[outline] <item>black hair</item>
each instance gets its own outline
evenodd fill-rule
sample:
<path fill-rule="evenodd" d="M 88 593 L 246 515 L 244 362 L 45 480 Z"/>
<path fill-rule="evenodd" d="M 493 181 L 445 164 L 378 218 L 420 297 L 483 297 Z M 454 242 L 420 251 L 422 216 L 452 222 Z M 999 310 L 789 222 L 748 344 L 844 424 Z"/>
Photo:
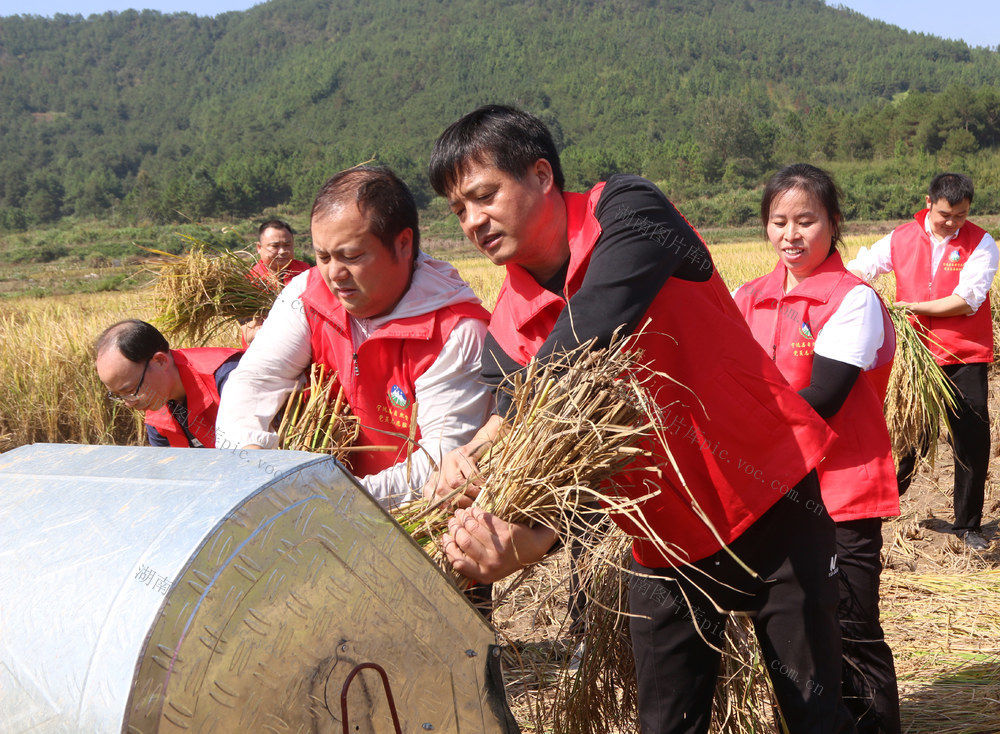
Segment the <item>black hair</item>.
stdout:
<path fill-rule="evenodd" d="M 967 175 L 956 173 L 940 173 L 933 178 L 928 189 L 928 196 L 932 204 L 944 197 L 952 207 L 967 199 L 971 205 L 974 193 L 974 187 L 972 179 Z"/>
<path fill-rule="evenodd" d="M 554 141 L 550 132 L 542 121 L 530 114 L 512 107 L 499 105 L 485 105 L 464 116 L 449 126 L 435 142 L 429 166 L 430 184 L 439 195 L 444 196 L 452 189 L 470 161 L 495 165 L 498 169 L 519 180 L 523 178 L 530 166 L 540 159 L 548 160 L 553 172 L 553 181 L 561 192 L 564 186 L 564 176 Z"/>
<path fill-rule="evenodd" d="M 359 166 L 339 172 L 324 183 L 314 201 L 311 212 L 311 219 L 328 216 L 347 201 L 352 201 L 368 219 L 370 231 L 392 252 L 395 238 L 407 227 L 412 231 L 412 255 L 414 259 L 419 249 L 419 223 L 417 209 L 413 196 L 406 184 L 386 166 Z"/>
<path fill-rule="evenodd" d="M 124 357 L 133 362 L 138 363 L 146 362 L 159 352 L 169 352 L 170 348 L 166 339 L 157 329 L 147 322 L 137 319 L 128 319 L 116 323 L 104 330 L 97 339 L 95 343 L 95 352 L 98 357 L 110 347 L 116 347 Z"/>
<path fill-rule="evenodd" d="M 828 254 L 832 254 L 842 239 L 841 223 L 843 218 L 841 208 L 841 193 L 831 175 L 823 169 L 804 163 L 799 163 L 786 166 L 775 173 L 766 183 L 761 201 L 760 210 L 761 221 L 766 233 L 772 205 L 775 199 L 780 195 L 792 189 L 800 189 L 814 197 L 826 210 L 831 225 L 831 246 Z"/>
<path fill-rule="evenodd" d="M 258 240 L 266 229 L 272 228 L 284 230 L 294 236 L 295 233 L 291 226 L 285 221 L 278 219 L 272 219 L 262 223 L 258 229 Z"/>

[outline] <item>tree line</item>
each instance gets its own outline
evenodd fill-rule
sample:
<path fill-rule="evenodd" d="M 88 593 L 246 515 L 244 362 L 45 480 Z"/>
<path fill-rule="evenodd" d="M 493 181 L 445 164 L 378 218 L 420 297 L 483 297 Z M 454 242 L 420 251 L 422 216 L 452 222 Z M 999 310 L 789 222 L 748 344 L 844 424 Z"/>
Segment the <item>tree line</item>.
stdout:
<path fill-rule="evenodd" d="M 487 100 L 518 104 L 546 119 L 558 139 L 570 188 L 582 188 L 619 171 L 651 177 L 705 224 L 738 224 L 753 218 L 754 188 L 777 166 L 801 159 L 834 169 L 859 217 L 906 217 L 926 176 L 943 167 L 966 169 L 978 183 L 977 210 L 1000 212 L 1000 68 L 998 51 L 906 32 L 817 0 L 595 0 L 570 4 L 547 0 L 273 0 L 247 11 L 208 18 L 150 11 L 42 18 L 24 15 L 0 18 L 0 230 L 17 231 L 69 217 L 93 217 L 127 223 L 252 217 L 276 205 L 306 209 L 322 180 L 339 169 L 372 159 L 392 165 L 411 186 L 423 207 L 434 199 L 424 175 L 433 138 L 454 118 Z"/>

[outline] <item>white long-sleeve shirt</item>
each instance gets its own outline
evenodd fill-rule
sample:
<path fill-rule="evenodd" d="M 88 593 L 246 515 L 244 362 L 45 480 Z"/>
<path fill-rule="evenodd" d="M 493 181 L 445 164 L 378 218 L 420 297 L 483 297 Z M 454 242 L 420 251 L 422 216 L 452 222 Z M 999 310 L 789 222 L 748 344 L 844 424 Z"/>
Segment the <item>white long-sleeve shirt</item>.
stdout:
<path fill-rule="evenodd" d="M 417 419 L 422 450 L 412 452 L 407 483 L 407 464 L 403 461 L 378 473 L 358 479 L 367 491 L 386 508 L 415 497 L 431 473 L 431 458 L 436 464 L 445 453 L 469 441 L 488 418 L 492 408 L 492 396 L 479 379 L 480 361 L 487 325 L 476 318 L 460 320 L 447 339 L 438 358 L 414 381 L 415 401 L 420 404 Z M 277 436 L 270 424 L 290 393 L 312 363 L 310 330 L 300 297 L 307 284 L 308 272 L 295 277 L 279 296 L 264 323 L 223 391 L 216 423 L 217 444 L 235 448 L 253 443 L 267 449 L 277 447 Z M 450 264 L 419 254 L 409 289 L 391 313 L 376 319 L 350 319 L 355 350 L 373 332 L 393 321 L 426 313 L 450 304 L 479 300 Z"/>
<path fill-rule="evenodd" d="M 988 295 L 1000 259 L 1000 251 L 990 233 L 986 232 L 969 257 L 961 271 L 958 284 L 953 292 L 967 303 L 975 314 Z M 855 258 L 846 265 L 847 269 L 861 273 L 868 282 L 877 276 L 893 271 L 890 245 L 892 233 L 875 242 L 870 248 L 862 247 Z M 948 237 L 940 240 L 931 232 L 929 215 L 925 220 L 925 229 L 932 245 L 931 258 L 931 272 L 936 273 L 948 245 L 961 230 L 958 230 Z"/>

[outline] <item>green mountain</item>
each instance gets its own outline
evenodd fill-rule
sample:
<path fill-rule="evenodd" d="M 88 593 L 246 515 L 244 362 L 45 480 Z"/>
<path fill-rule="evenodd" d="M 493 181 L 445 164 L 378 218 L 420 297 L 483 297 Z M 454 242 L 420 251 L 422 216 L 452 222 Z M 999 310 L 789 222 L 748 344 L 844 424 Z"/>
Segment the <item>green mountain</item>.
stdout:
<path fill-rule="evenodd" d="M 71 215 L 162 221 L 180 217 L 249 216 L 281 203 L 306 208 L 322 180 L 337 170 L 375 157 L 399 170 L 424 204 L 432 198 L 423 173 L 434 138 L 450 121 L 484 101 L 513 102 L 543 117 L 560 139 L 570 186 L 582 186 L 620 170 L 641 173 L 662 183 L 680 201 L 753 187 L 775 165 L 798 159 L 816 162 L 903 161 L 907 172 L 932 170 L 938 161 L 971 163 L 1000 144 L 1000 53 L 902 30 L 817 0 L 322 0 L 272 0 L 249 10 L 210 18 L 145 11 L 48 19 L 23 15 L 0 18 L 0 228 L 17 229 Z M 904 190 L 900 205 L 909 208 L 914 195 Z"/>

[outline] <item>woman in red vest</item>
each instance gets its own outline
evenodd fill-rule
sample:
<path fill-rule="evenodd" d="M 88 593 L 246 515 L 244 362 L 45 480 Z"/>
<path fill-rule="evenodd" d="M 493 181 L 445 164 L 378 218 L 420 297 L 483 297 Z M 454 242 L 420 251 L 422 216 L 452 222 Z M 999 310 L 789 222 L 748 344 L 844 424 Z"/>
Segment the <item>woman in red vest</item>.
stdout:
<path fill-rule="evenodd" d="M 855 716 L 859 732 L 900 732 L 898 693 L 892 655 L 879 622 L 878 598 L 882 517 L 900 514 L 890 440 L 881 408 L 895 346 L 894 331 L 886 309 L 872 288 L 846 270 L 837 249 L 842 218 L 838 190 L 827 172 L 807 164 L 795 164 L 778 171 L 766 185 L 761 206 L 761 220 L 779 259 L 772 272 L 739 288 L 733 296 L 758 342 L 763 346 L 789 382 L 839 435 L 818 472 L 825 509 L 836 523 L 840 595 L 839 615 L 843 637 L 843 692 L 845 703 Z"/>

